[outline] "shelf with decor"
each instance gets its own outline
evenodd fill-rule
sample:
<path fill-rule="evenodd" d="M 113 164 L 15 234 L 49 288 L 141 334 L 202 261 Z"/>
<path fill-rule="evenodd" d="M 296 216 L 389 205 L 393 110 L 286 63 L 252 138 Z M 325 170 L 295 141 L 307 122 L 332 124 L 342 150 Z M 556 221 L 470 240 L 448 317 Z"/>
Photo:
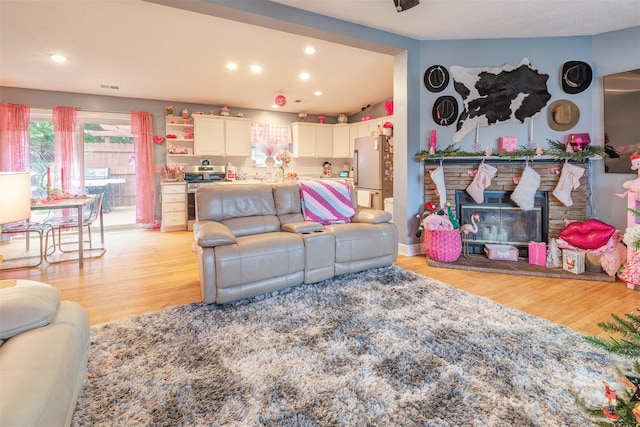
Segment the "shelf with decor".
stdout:
<path fill-rule="evenodd" d="M 168 156 L 179 157 L 177 156 L 184 157 L 193 156 L 194 150 L 194 125 L 192 122 L 184 123 L 185 122 L 176 123 L 175 120 L 183 120 L 173 117 L 166 117 L 166 148 Z"/>

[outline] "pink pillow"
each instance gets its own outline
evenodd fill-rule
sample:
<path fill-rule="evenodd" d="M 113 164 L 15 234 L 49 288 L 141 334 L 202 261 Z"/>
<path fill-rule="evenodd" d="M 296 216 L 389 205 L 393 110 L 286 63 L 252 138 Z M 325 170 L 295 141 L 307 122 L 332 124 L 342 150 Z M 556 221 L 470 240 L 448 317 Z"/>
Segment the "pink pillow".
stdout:
<path fill-rule="evenodd" d="M 609 240 L 616 230 L 614 226 L 609 225 L 597 219 L 588 219 L 582 223 L 578 221 L 570 223 L 564 230 L 559 233 L 560 238 L 575 247 L 586 250 L 589 249 L 597 249 L 606 244 Z"/>

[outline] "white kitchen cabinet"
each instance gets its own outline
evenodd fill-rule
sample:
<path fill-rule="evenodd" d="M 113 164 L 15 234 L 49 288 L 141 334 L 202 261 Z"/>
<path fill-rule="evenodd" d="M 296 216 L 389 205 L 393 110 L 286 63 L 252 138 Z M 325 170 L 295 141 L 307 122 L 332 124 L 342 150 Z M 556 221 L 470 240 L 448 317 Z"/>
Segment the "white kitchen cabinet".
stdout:
<path fill-rule="evenodd" d="M 251 156 L 251 122 L 249 119 L 208 115 L 194 115 L 194 151 L 196 155 L 217 156 Z"/>
<path fill-rule="evenodd" d="M 205 115 L 194 115 L 194 154 L 202 156 L 224 156 L 225 152 L 225 123 L 223 118 L 219 116 Z"/>
<path fill-rule="evenodd" d="M 251 122 L 249 119 L 239 118 L 233 118 L 229 117 L 224 119 L 225 123 L 225 152 L 226 156 L 238 156 L 251 157 Z"/>
<path fill-rule="evenodd" d="M 350 126 L 347 124 L 337 124 L 333 126 L 333 158 L 348 158 L 353 156 L 353 152 L 351 148 L 352 144 L 350 142 Z"/>
<path fill-rule="evenodd" d="M 329 125 L 310 123 L 292 123 L 293 151 L 292 155 L 296 158 L 306 157 L 317 158 L 329 158 L 333 157 L 333 126 Z"/>
<path fill-rule="evenodd" d="M 175 123 L 171 123 L 172 118 L 166 117 L 166 131 L 165 135 L 166 143 L 167 157 L 185 157 L 192 156 L 194 151 L 194 124 Z"/>
<path fill-rule="evenodd" d="M 386 116 L 384 117 L 378 118 L 360 122 L 351 126 L 355 126 L 355 131 L 351 133 L 353 133 L 356 137 L 360 137 L 376 135 L 380 128 L 382 129 L 384 123 L 388 121 L 393 123 L 393 116 Z"/>
<path fill-rule="evenodd" d="M 185 182 L 163 182 L 161 186 L 161 203 L 162 209 L 161 232 L 179 231 L 183 231 L 187 229 L 187 191 Z"/>

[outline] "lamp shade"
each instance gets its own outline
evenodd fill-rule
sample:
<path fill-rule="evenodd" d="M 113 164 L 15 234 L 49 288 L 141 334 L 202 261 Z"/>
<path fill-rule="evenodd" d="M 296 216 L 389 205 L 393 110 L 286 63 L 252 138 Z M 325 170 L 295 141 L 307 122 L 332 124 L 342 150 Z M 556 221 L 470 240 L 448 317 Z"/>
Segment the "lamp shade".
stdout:
<path fill-rule="evenodd" d="M 30 183 L 30 172 L 0 172 L 0 224 L 4 224 L 16 221 L 25 220 L 30 218 L 31 212 L 30 196 L 31 192 Z"/>

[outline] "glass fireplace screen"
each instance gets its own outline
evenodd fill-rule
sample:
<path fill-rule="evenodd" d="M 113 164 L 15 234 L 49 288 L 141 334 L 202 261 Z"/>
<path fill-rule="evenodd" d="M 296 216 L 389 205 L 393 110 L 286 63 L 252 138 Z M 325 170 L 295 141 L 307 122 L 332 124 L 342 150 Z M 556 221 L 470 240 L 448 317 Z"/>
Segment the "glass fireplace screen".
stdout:
<path fill-rule="evenodd" d="M 458 217 L 461 224 L 472 224 L 472 215 L 477 212 L 481 218 L 477 225 L 477 233 L 469 236 L 469 253 L 484 253 L 483 248 L 484 244 L 506 244 L 516 246 L 519 250 L 519 256 L 527 257 L 528 253 L 528 245 L 529 241 L 548 242 L 548 216 L 547 212 L 548 208 L 547 192 L 536 192 L 534 200 L 534 209 L 527 211 L 522 211 L 510 198 L 511 192 L 501 191 L 485 191 L 484 203 L 477 204 L 465 190 L 456 190 L 456 202 Z"/>

